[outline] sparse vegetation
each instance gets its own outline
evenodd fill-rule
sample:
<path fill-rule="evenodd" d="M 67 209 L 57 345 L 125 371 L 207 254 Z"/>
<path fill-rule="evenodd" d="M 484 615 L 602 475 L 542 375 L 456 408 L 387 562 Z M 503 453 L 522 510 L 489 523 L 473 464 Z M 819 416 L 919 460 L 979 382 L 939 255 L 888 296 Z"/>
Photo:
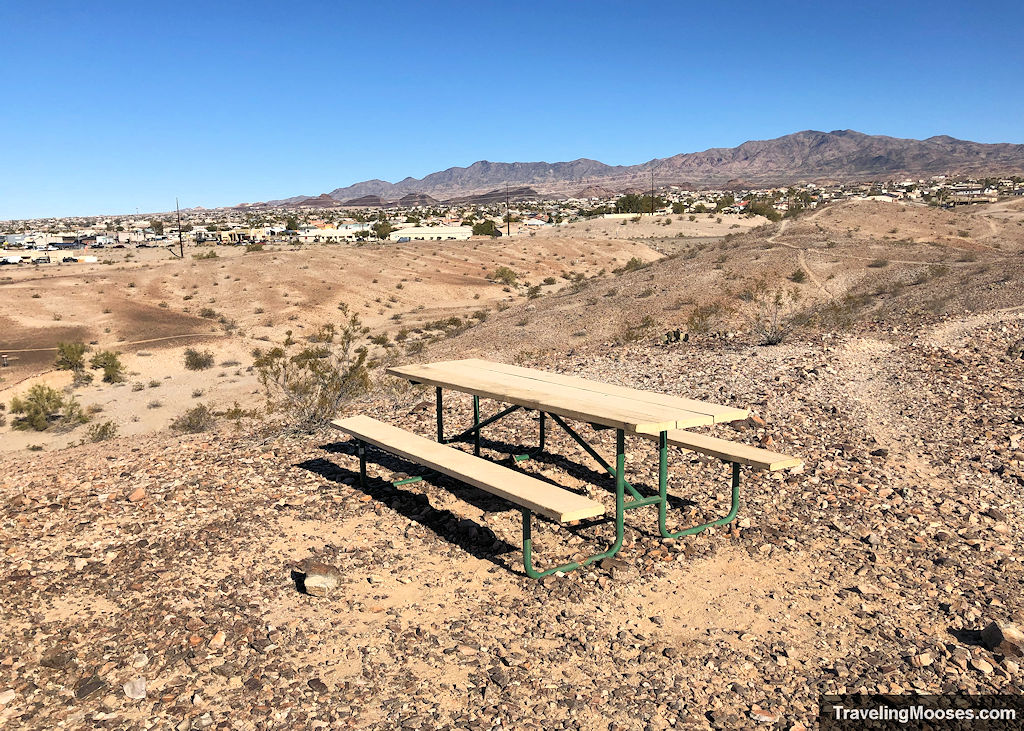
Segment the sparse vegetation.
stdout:
<path fill-rule="evenodd" d="M 59 391 L 43 384 L 36 384 L 23 396 L 15 396 L 10 403 L 10 411 L 15 417 L 12 421 L 12 428 L 19 430 L 45 431 L 53 426 L 73 427 L 88 421 L 88 417 L 74 397 L 67 397 Z"/>
<path fill-rule="evenodd" d="M 57 354 L 55 362 L 55 367 L 59 370 L 70 370 L 76 373 L 84 371 L 85 367 L 85 354 L 88 350 L 88 346 L 81 342 L 65 343 L 67 342 L 59 342 L 57 348 Z"/>
<path fill-rule="evenodd" d="M 752 290 L 752 296 L 744 314 L 748 328 L 760 345 L 774 345 L 782 343 L 788 335 L 806 320 L 806 316 L 797 309 L 800 297 L 799 291 L 795 289 L 787 290 L 780 288 L 772 289 L 762 280 Z"/>
<path fill-rule="evenodd" d="M 87 428 L 85 441 L 90 442 L 98 442 L 108 440 L 114 438 L 117 434 L 118 430 L 117 425 L 112 421 L 109 420 L 92 424 Z"/>
<path fill-rule="evenodd" d="M 116 351 L 104 350 L 96 353 L 90 360 L 90 367 L 93 369 L 101 369 L 103 373 L 102 380 L 106 383 L 118 383 L 124 381 L 123 366 Z"/>
<path fill-rule="evenodd" d="M 518 275 L 509 266 L 499 266 L 494 272 L 489 275 L 489 278 L 494 281 L 510 286 L 514 286 L 518 279 Z"/>
<path fill-rule="evenodd" d="M 214 363 L 214 357 L 212 353 L 208 351 L 198 351 L 192 348 L 189 348 L 184 351 L 184 365 L 187 370 L 204 370 L 212 367 Z"/>
<path fill-rule="evenodd" d="M 170 426 L 173 431 L 181 433 L 200 433 L 208 430 L 215 424 L 216 418 L 214 413 L 204 404 L 197 404 L 172 421 Z"/>
<path fill-rule="evenodd" d="M 369 388 L 370 380 L 366 363 L 367 351 L 365 347 L 354 347 L 362 331 L 359 318 L 345 309 L 348 319 L 338 327 L 334 342 L 306 346 L 298 353 L 291 353 L 287 345 L 275 347 L 265 351 L 256 349 L 254 364 L 258 378 L 271 405 L 280 405 L 299 428 L 312 429 L 324 424 L 334 417 L 344 402 L 363 393 Z"/>
<path fill-rule="evenodd" d="M 633 257 L 623 266 L 612 271 L 617 274 L 621 274 L 627 272 L 636 271 L 644 268 L 648 265 L 643 260 L 637 257 Z"/>

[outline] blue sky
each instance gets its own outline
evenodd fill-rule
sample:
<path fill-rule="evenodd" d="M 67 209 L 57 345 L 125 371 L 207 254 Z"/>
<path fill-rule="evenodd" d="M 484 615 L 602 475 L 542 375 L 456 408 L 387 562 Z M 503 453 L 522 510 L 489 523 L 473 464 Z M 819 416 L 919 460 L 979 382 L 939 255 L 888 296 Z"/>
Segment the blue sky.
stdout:
<path fill-rule="evenodd" d="M 183 206 L 215 206 L 321 192 L 369 178 L 397 180 L 475 161 L 555 161 L 589 157 L 611 164 L 625 164 L 810 129 L 855 129 L 866 133 L 922 138 L 940 133 L 983 142 L 1024 142 L 1024 3 L 722 3 L 566 1 L 522 2 L 437 2 L 382 0 L 371 2 L 26 2 L 0 2 L 0 219 L 169 210 L 178 196 Z"/>

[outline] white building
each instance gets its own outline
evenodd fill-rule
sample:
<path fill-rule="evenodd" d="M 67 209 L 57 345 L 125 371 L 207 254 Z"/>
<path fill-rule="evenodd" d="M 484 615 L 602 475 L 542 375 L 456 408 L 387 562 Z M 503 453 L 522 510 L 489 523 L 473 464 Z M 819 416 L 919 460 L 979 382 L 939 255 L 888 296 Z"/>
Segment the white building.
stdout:
<path fill-rule="evenodd" d="M 472 228 L 468 226 L 413 226 L 393 231 L 389 237 L 391 241 L 416 240 L 468 240 L 472 235 Z"/>

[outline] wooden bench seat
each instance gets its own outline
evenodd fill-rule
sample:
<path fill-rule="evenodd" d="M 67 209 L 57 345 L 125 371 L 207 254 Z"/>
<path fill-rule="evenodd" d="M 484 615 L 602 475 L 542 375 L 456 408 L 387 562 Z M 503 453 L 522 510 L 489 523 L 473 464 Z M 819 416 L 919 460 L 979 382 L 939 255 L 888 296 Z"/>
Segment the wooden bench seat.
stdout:
<path fill-rule="evenodd" d="M 360 415 L 332 421 L 333 427 L 359 440 L 512 502 L 535 513 L 559 522 L 567 522 L 602 516 L 606 510 L 601 503 L 451 447 L 427 439 L 394 426 Z"/>
<path fill-rule="evenodd" d="M 669 430 L 667 434 L 667 441 L 669 445 L 705 454 L 729 462 L 749 466 L 755 469 L 772 471 L 800 466 L 804 463 L 801 459 L 740 443 L 683 430 Z M 660 438 L 655 435 L 643 435 L 656 441 Z"/>

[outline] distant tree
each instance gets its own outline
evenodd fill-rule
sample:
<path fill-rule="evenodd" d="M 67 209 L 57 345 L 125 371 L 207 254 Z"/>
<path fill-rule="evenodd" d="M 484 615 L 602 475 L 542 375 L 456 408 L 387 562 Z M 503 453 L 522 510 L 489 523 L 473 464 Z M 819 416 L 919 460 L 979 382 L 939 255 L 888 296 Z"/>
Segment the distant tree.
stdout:
<path fill-rule="evenodd" d="M 379 221 L 371 226 L 371 229 L 378 239 L 382 240 L 387 239 L 389 235 L 394 229 L 388 221 L 384 220 L 385 221 Z"/>
<path fill-rule="evenodd" d="M 634 194 L 626 194 L 618 199 L 616 203 L 617 210 L 622 213 L 650 213 L 652 210 L 661 208 L 666 205 L 666 201 L 658 195 L 654 199 L 653 208 L 650 196 L 641 196 Z"/>
<path fill-rule="evenodd" d="M 473 224 L 472 231 L 473 235 L 485 235 L 494 237 L 498 237 L 502 235 L 500 230 L 495 225 L 493 220 L 488 219 L 481 222 Z"/>
<path fill-rule="evenodd" d="M 188 223 L 182 225 L 180 229 L 182 233 L 187 233 L 192 231 L 193 229 L 193 225 L 191 224 L 186 224 Z"/>
<path fill-rule="evenodd" d="M 164 235 L 164 222 L 158 219 L 153 219 L 150 223 L 150 227 L 156 235 Z"/>
<path fill-rule="evenodd" d="M 291 215 L 286 218 L 285 223 L 285 229 L 289 231 L 297 231 L 299 228 L 299 223 L 297 217 L 293 215 Z"/>
<path fill-rule="evenodd" d="M 777 221 L 781 220 L 782 216 L 770 203 L 763 201 L 751 201 L 748 207 L 748 211 L 749 215 L 758 215 L 766 217 L 771 221 Z"/>

